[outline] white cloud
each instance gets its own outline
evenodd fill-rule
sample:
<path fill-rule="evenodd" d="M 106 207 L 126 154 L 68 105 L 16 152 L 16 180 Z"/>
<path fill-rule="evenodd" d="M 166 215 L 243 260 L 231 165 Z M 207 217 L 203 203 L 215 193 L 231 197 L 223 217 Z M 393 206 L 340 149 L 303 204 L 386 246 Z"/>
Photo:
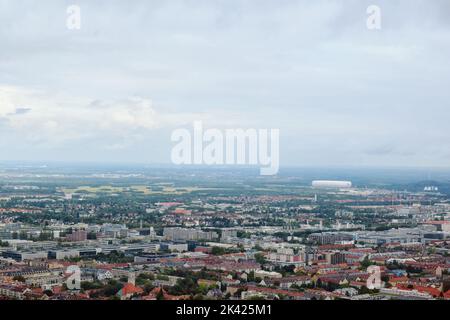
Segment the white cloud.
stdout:
<path fill-rule="evenodd" d="M 323 164 L 327 163 L 389 165 L 446 165 L 450 148 L 449 110 L 450 56 L 449 0 L 377 0 L 382 12 L 382 30 L 372 31 L 366 29 L 367 7 L 372 1 L 350 0 L 257 0 L 135 1 L 131 4 L 113 0 L 106 5 L 93 1 L 77 1 L 82 10 L 82 28 L 78 31 L 66 30 L 66 3 L 58 0 L 44 2 L 0 0 L 0 144 L 6 157 L 34 159 L 72 157 L 108 160 L 114 157 L 133 160 L 137 158 L 163 160 L 170 156 L 170 127 L 191 126 L 192 120 L 201 120 L 209 127 L 281 128 L 281 164 Z"/>
<path fill-rule="evenodd" d="M 6 143 L 38 144 L 46 148 L 64 145 L 73 146 L 82 142 L 96 142 L 101 147 L 109 149 L 120 149 L 143 138 L 153 130 L 185 124 L 203 116 L 199 114 L 166 114 L 159 112 L 154 108 L 150 99 L 134 97 L 111 101 L 94 100 L 87 98 L 74 97 L 41 91 L 8 86 L 9 87 L 0 86 L 0 116 L 3 120 L 3 130 L 7 129 L 8 135 L 11 139 Z M 113 141 L 109 145 L 108 141 Z"/>

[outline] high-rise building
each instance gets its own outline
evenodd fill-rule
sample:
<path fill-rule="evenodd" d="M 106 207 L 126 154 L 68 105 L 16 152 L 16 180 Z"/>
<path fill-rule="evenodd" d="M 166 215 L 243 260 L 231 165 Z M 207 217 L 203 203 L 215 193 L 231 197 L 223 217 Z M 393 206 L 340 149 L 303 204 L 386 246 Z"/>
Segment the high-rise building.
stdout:
<path fill-rule="evenodd" d="M 87 239 L 87 231 L 85 230 L 75 230 L 77 231 L 73 231 L 72 234 L 67 235 L 67 240 L 70 241 L 86 241 Z"/>

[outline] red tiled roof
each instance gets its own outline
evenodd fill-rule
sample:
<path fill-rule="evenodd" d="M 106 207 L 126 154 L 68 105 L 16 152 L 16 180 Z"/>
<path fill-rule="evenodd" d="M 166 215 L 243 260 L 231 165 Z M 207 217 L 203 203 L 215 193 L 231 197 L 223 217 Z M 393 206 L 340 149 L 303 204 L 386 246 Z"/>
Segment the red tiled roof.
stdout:
<path fill-rule="evenodd" d="M 397 288 L 404 290 L 416 290 L 419 292 L 423 293 L 427 293 L 433 296 L 434 297 L 438 297 L 441 295 L 441 291 L 439 289 L 431 287 L 422 286 L 414 285 L 413 288 L 408 288 L 408 286 L 406 285 L 397 285 Z"/>
<path fill-rule="evenodd" d="M 389 278 L 389 282 L 393 283 L 400 282 L 405 282 L 409 280 L 409 278 L 405 276 L 401 277 L 391 276 Z"/>
<path fill-rule="evenodd" d="M 439 225 L 450 224 L 450 221 L 426 221 L 428 222 L 424 222 L 424 224 L 437 225 Z"/>
<path fill-rule="evenodd" d="M 125 296 L 135 294 L 139 294 L 143 293 L 143 290 L 141 288 L 137 287 L 130 283 L 128 283 L 124 285 L 124 286 L 119 292 L 121 296 Z"/>
<path fill-rule="evenodd" d="M 176 296 L 168 294 L 163 288 L 157 287 L 156 287 L 146 296 L 142 297 L 143 300 L 156 300 L 157 295 L 159 294 L 162 289 L 162 291 L 164 300 L 186 300 L 190 299 L 190 296 L 188 295 L 184 295 Z"/>
<path fill-rule="evenodd" d="M 304 293 L 300 292 L 291 291 L 279 289 L 275 289 L 263 287 L 249 286 L 247 288 L 248 291 L 254 291 L 264 293 L 275 294 L 279 294 L 294 297 L 303 297 L 304 295 Z"/>
<path fill-rule="evenodd" d="M 443 292 L 443 297 L 446 299 L 450 299 L 450 290 L 446 291 L 444 294 Z"/>

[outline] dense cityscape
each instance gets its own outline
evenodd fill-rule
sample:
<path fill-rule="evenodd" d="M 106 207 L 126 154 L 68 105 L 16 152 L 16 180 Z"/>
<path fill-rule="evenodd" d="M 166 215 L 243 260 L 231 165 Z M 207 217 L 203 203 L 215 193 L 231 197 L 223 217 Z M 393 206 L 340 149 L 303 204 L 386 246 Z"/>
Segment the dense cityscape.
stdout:
<path fill-rule="evenodd" d="M 72 317 L 110 319 L 148 318 L 205 319 L 273 319 L 375 317 L 383 319 L 449 314 L 450 290 L 450 63 L 450 0 L 286 0 L 108 0 L 35 1 L 0 0 L 0 318 Z"/>
<path fill-rule="evenodd" d="M 320 170 L 285 170 L 275 177 L 264 177 L 247 168 L 237 170 L 134 167 L 115 168 L 3 164 L 0 169 L 0 299 L 13 300 L 376 300 L 450 300 L 450 202 L 449 183 L 442 178 L 445 174 L 433 173 L 432 177 L 392 170 L 386 174 L 337 171 L 320 174 Z"/>

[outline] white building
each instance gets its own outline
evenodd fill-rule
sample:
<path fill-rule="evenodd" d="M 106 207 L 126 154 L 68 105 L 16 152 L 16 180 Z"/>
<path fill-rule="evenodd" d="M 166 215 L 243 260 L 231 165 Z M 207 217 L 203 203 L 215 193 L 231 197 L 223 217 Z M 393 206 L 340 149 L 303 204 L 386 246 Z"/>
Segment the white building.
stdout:
<path fill-rule="evenodd" d="M 312 187 L 317 188 L 338 188 L 336 189 L 343 188 L 351 188 L 352 186 L 352 182 L 348 181 L 341 181 L 321 180 L 314 180 L 316 181 L 312 181 Z"/>

